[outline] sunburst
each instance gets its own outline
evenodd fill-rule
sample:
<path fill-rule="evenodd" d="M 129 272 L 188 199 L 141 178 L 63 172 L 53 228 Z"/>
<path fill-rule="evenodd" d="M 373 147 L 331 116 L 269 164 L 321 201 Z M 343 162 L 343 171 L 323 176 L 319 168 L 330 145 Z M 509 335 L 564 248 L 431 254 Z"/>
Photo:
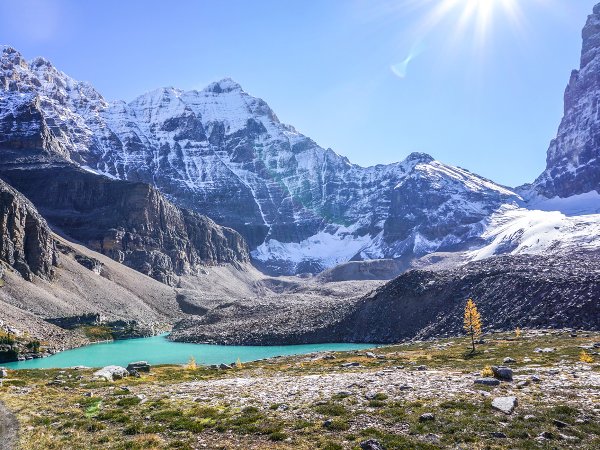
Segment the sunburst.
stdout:
<path fill-rule="evenodd" d="M 515 29 L 520 29 L 522 25 L 522 13 L 519 0 L 436 0 L 434 6 L 421 25 L 422 30 L 426 34 L 442 22 L 454 21 L 454 34 L 453 39 L 458 39 L 471 30 L 474 42 L 481 47 L 487 39 L 495 20 L 507 19 Z M 431 0 L 423 0 L 423 3 L 431 4 Z"/>

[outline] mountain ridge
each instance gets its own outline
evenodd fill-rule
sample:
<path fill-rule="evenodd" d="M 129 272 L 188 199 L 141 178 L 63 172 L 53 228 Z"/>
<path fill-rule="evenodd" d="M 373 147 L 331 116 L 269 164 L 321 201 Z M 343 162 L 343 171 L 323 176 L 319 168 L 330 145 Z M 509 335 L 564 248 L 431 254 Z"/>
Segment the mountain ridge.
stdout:
<path fill-rule="evenodd" d="M 28 92 L 39 97 L 40 108 L 51 121 L 58 117 L 66 117 L 67 132 L 51 123 L 49 127 L 57 138 L 63 156 L 87 169 L 115 178 L 152 184 L 177 205 L 208 215 L 218 223 L 236 229 L 248 242 L 255 262 L 266 272 L 288 274 L 319 271 L 350 259 L 394 258 L 469 245 L 476 241 L 480 222 L 503 204 L 521 200 L 517 194 L 486 179 L 459 168 L 445 165 L 424 154 L 412 153 L 402 162 L 362 168 L 329 149 L 324 149 L 289 125 L 282 124 L 267 103 L 246 93 L 239 84 L 228 78 L 212 83 L 201 91 L 160 88 L 137 97 L 133 101 L 108 103 L 90 85 L 77 82 L 45 62 L 33 61 L 28 63 L 12 48 L 2 58 L 0 85 L 4 85 L 7 97 Z M 344 253 L 336 256 L 335 248 L 345 248 Z"/>

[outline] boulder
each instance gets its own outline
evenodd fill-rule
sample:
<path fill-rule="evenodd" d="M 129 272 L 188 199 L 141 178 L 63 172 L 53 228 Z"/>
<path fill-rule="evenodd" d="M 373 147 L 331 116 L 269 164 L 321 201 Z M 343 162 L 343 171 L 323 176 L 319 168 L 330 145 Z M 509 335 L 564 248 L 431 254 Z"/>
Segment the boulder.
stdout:
<path fill-rule="evenodd" d="M 93 373 L 94 378 L 102 378 L 108 381 L 113 381 L 127 377 L 129 373 L 126 368 L 119 366 L 115 365 L 111 365 L 103 368 Z"/>
<path fill-rule="evenodd" d="M 505 357 L 507 358 L 504 358 L 503 362 L 504 364 L 508 364 L 515 363 L 516 361 L 516 360 L 510 357 Z"/>
<path fill-rule="evenodd" d="M 498 397 L 493 399 L 492 404 L 492 408 L 500 411 L 506 414 L 512 414 L 515 408 L 518 404 L 517 397 Z"/>
<path fill-rule="evenodd" d="M 512 381 L 513 377 L 513 370 L 505 366 L 492 366 L 492 371 L 495 377 L 500 380 L 507 381 Z"/>
<path fill-rule="evenodd" d="M 8 376 L 8 372 L 6 368 L 2 367 L 0 367 L 0 378 L 7 378 Z"/>
<path fill-rule="evenodd" d="M 474 380 L 474 383 L 489 386 L 496 386 L 500 384 L 500 381 L 495 378 L 489 377 L 485 377 L 487 378 L 479 378 Z"/>
<path fill-rule="evenodd" d="M 145 361 L 137 361 L 139 362 L 135 362 L 129 363 L 126 369 L 130 374 L 143 372 L 149 373 L 150 371 L 151 366 Z"/>
<path fill-rule="evenodd" d="M 385 450 L 385 447 L 378 441 L 374 439 L 367 439 L 369 440 L 361 441 L 360 446 L 361 450 Z"/>

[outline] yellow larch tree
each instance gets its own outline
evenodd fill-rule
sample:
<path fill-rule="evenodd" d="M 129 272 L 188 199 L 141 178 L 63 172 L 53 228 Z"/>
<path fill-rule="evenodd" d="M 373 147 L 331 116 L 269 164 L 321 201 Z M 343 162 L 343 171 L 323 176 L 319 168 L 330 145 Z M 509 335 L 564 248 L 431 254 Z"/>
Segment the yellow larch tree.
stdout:
<path fill-rule="evenodd" d="M 475 353 L 475 338 L 481 334 L 482 324 L 480 313 L 478 312 L 477 307 L 475 303 L 472 299 L 468 299 L 465 307 L 464 316 L 464 325 L 463 327 L 467 335 L 471 336 L 472 349 L 471 353 Z"/>

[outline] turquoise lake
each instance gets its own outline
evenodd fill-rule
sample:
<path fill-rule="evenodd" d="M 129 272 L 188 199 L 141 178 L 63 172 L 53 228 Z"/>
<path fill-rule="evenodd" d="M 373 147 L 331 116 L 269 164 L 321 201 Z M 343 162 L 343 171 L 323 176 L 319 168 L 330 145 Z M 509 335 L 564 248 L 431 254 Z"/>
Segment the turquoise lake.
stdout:
<path fill-rule="evenodd" d="M 372 348 L 374 344 L 348 344 L 344 343 L 268 346 L 232 346 L 201 344 L 181 343 L 169 341 L 164 335 L 147 338 L 133 339 L 94 344 L 62 352 L 49 357 L 3 364 L 6 368 L 17 369 L 58 368 L 66 368 L 79 365 L 93 367 L 102 367 L 108 365 L 118 365 L 125 366 L 130 362 L 144 360 L 152 364 L 179 364 L 187 362 L 192 355 L 198 364 L 208 364 L 231 363 L 239 359 L 244 362 L 277 356 L 304 354 L 321 351 L 339 351 Z"/>

